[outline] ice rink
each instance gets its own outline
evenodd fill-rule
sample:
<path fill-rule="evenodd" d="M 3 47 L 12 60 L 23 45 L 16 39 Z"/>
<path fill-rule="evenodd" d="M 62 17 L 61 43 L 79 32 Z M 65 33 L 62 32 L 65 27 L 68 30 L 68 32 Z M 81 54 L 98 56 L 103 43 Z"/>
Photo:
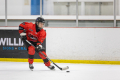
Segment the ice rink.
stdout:
<path fill-rule="evenodd" d="M 49 70 L 47 67 L 45 67 L 43 63 L 34 63 L 34 71 L 30 71 L 28 65 L 28 63 L 26 62 L 0 62 L 0 80 L 120 80 L 120 65 L 111 65 L 95 64 L 77 64 L 61 63 L 56 63 L 61 67 L 69 66 L 70 68 L 67 70 L 71 71 L 69 73 L 65 71 L 60 71 L 56 66 L 56 70 L 54 71 Z"/>

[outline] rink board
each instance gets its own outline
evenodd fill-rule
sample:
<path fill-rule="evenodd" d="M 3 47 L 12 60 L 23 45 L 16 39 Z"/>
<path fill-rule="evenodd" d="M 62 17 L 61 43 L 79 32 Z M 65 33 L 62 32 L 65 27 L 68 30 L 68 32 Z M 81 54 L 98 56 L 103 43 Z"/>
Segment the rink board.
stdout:
<path fill-rule="evenodd" d="M 120 65 L 120 61 L 104 61 L 90 60 L 63 60 L 57 59 L 59 60 L 55 59 L 52 59 L 53 62 L 58 63 L 79 63 L 83 64 L 81 63 L 88 64 L 111 64 Z M 16 58 L 0 58 L 0 61 L 11 62 L 28 62 L 28 59 L 22 59 L 18 58 L 20 59 Z M 43 62 L 43 60 L 41 59 L 34 59 L 34 62 Z"/>
<path fill-rule="evenodd" d="M 0 58 L 28 58 L 28 54 L 26 46 L 25 46 L 20 37 L 18 30 L 0 30 Z M 38 54 L 39 53 L 35 53 L 34 58 L 37 59 L 41 59 Z M 42 45 L 46 48 L 46 39 L 45 39 Z"/>
<path fill-rule="evenodd" d="M 120 54 L 119 56 L 120 50 L 120 35 L 119 37 L 120 32 L 120 28 L 51 28 L 47 27 L 43 29 L 45 29 L 47 33 L 46 42 L 46 48 L 47 46 L 46 52 L 49 58 L 56 62 L 61 63 L 85 63 L 102 64 L 120 64 Z M 17 61 L 19 62 L 23 61 L 27 62 L 27 59 L 23 59 L 19 58 L 20 59 L 12 58 L 7 58 L 1 57 L 0 61 Z M 16 30 L 19 28 L 17 27 L 9 27 L 9 29 L 5 27 L 1 27 L 2 30 Z M 43 61 L 39 59 L 35 59 L 35 62 L 41 62 Z"/>

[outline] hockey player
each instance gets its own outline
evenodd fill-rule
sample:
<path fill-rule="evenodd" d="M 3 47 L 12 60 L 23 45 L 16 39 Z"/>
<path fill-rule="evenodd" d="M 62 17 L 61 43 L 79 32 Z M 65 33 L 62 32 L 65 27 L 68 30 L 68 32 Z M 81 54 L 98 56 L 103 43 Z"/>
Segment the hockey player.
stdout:
<path fill-rule="evenodd" d="M 29 57 L 28 55 L 29 68 L 32 70 L 34 69 L 33 62 L 35 51 L 38 52 L 39 56 L 41 57 L 44 62 L 45 66 L 46 66 L 50 69 L 53 70 L 55 67 L 50 64 L 50 61 L 39 52 L 40 51 L 45 55 L 47 56 L 45 52 L 45 50 L 43 46 L 42 45 L 43 42 L 46 37 L 46 33 L 43 28 L 43 26 L 45 22 L 45 20 L 43 18 L 39 17 L 35 20 L 35 24 L 26 22 L 21 23 L 19 26 L 19 31 L 21 38 L 23 41 L 27 49 Z M 35 47 L 36 45 L 36 48 L 35 48 L 27 43 L 26 40 L 26 39 L 31 42 Z"/>

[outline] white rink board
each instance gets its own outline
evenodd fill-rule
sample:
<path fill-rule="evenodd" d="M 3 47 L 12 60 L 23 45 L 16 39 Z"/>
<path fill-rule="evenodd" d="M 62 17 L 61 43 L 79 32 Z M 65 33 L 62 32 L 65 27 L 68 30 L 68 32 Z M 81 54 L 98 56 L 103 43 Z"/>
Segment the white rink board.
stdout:
<path fill-rule="evenodd" d="M 120 28 L 43 28 L 45 29 L 47 33 L 46 42 L 46 52 L 49 58 L 52 59 L 58 59 L 75 60 L 102 60 L 115 61 L 119 61 L 120 59 Z M 19 28 L 17 27 L 0 27 L 0 29 L 5 29 L 9 30 L 11 29 L 15 30 Z"/>
<path fill-rule="evenodd" d="M 48 56 L 52 59 L 61 59 L 84 60 L 104 60 L 115 61 L 119 61 L 120 59 L 120 28 L 46 28 L 47 34 L 46 45 L 47 43 L 47 52 Z"/>

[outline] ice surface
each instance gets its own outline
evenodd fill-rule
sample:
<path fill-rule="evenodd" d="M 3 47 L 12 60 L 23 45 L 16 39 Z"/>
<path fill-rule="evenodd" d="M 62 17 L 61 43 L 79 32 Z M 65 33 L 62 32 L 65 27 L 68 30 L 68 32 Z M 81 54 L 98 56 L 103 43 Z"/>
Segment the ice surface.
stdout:
<path fill-rule="evenodd" d="M 0 80 L 120 80 L 120 65 L 110 65 L 94 64 L 75 64 L 61 63 L 57 63 L 60 67 L 64 67 L 69 66 L 69 69 L 67 69 L 71 72 L 67 73 L 66 71 L 60 71 L 56 66 L 56 70 L 54 71 L 49 70 L 43 63 L 36 63 L 32 64 L 34 65 L 34 71 L 30 71 L 29 66 L 28 68 L 28 63 L 26 62 L 0 62 Z"/>

